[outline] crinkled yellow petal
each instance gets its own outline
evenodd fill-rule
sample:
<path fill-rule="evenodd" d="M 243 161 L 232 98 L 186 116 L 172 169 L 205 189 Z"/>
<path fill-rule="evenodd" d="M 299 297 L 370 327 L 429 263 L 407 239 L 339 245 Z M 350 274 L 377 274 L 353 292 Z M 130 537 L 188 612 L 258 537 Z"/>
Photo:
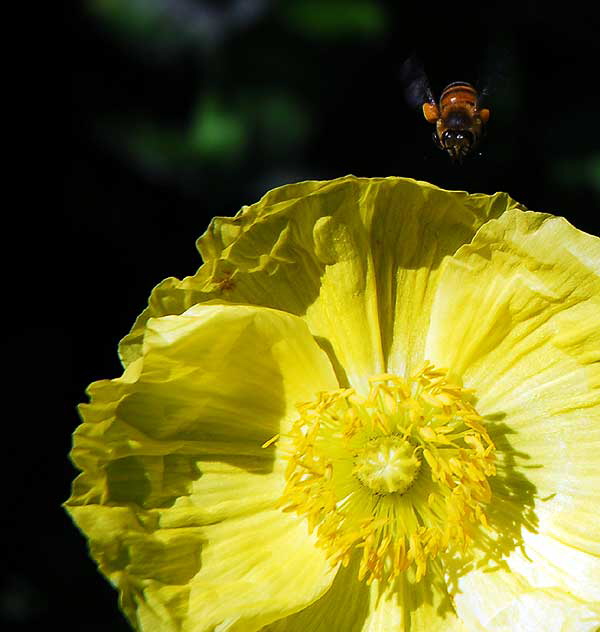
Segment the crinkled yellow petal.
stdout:
<path fill-rule="evenodd" d="M 499 570 L 495 572 L 471 571 L 459 581 L 459 590 L 455 597 L 457 611 L 469 632 L 531 632 L 535 631 L 554 632 L 594 632 L 600 624 L 600 609 L 597 603 L 583 601 L 577 597 L 554 587 L 536 588 L 531 585 L 518 573 Z"/>
<path fill-rule="evenodd" d="M 357 581 L 357 564 L 352 564 L 346 568 L 340 568 L 329 590 L 317 601 L 310 606 L 297 613 L 282 619 L 266 627 L 262 632 L 324 632 L 328 630 L 342 630 L 349 632 L 358 632 L 364 629 L 365 622 L 369 614 L 370 588 L 363 582 Z"/>
<path fill-rule="evenodd" d="M 514 626 L 518 616 L 528 616 L 529 603 L 537 603 L 537 593 L 573 594 L 592 603 L 600 601 L 600 525 L 598 521 L 600 477 L 600 239 L 579 232 L 562 219 L 534 213 L 510 211 L 482 228 L 469 246 L 465 246 L 446 262 L 433 308 L 425 354 L 429 360 L 445 366 L 468 387 L 476 390 L 478 411 L 488 418 L 488 428 L 497 448 L 498 477 L 491 480 L 493 496 L 487 515 L 499 532 L 496 564 L 501 558 L 528 585 L 530 593 L 505 611 Z M 492 589 L 484 597 L 488 608 L 499 607 Z M 519 623 L 525 629 L 547 629 L 542 625 Z"/>
<path fill-rule="evenodd" d="M 131 362 L 139 353 L 143 323 L 152 316 L 181 312 L 194 303 L 212 300 L 265 305 L 301 316 L 308 324 L 313 335 L 319 337 L 335 365 L 340 382 L 365 388 L 367 377 L 388 370 L 403 373 L 422 360 L 423 333 L 442 260 L 471 239 L 477 229 L 490 217 L 495 217 L 516 204 L 506 195 L 485 196 L 443 191 L 426 183 L 400 178 L 365 179 L 349 176 L 328 182 L 303 182 L 271 191 L 256 204 L 243 208 L 235 218 L 216 218 L 198 244 L 205 263 L 194 276 L 183 280 L 167 279 L 153 291 L 150 304 L 120 347 L 124 362 Z"/>
<path fill-rule="evenodd" d="M 452 599 L 448 594 L 444 582 L 439 575 L 431 574 L 423 581 L 415 583 L 404 574 L 390 586 L 383 587 L 376 581 L 369 585 L 356 579 L 358 565 L 356 560 L 347 567 L 340 569 L 330 589 L 320 599 L 304 610 L 267 626 L 263 632 L 322 632 L 338 630 L 348 632 L 468 632 L 455 614 Z"/>
<path fill-rule="evenodd" d="M 542 587 L 553 586 L 587 601 L 592 604 L 600 604 L 600 557 L 593 555 L 561 542 L 553 537 L 525 530 L 523 534 L 523 547 L 514 551 L 507 560 L 508 566 L 526 579 L 529 584 L 536 587 Z"/>
<path fill-rule="evenodd" d="M 301 609 L 320 597 L 330 586 L 336 571 L 324 558 L 321 549 L 316 546 L 316 540 L 308 534 L 306 521 L 300 521 L 296 515 L 273 510 L 248 515 L 206 527 L 203 531 L 207 541 L 202 557 L 202 568 L 191 581 L 186 622 L 189 630 L 211 632 L 216 629 L 231 632 L 253 632 L 272 622 Z"/>
<path fill-rule="evenodd" d="M 467 386 L 476 390 L 478 411 L 491 419 L 491 433 L 496 436 L 496 448 L 510 447 L 515 472 L 536 488 L 535 514 L 538 530 L 591 553 L 600 554 L 600 532 L 598 490 L 600 483 L 600 269 L 600 239 L 579 232 L 562 219 L 539 214 L 510 211 L 497 220 L 488 223 L 472 241 L 447 262 L 432 311 L 432 322 L 425 351 L 429 360 L 449 367 Z"/>
<path fill-rule="evenodd" d="M 301 318 L 275 310 L 247 306 L 197 305 L 180 315 L 148 320 L 140 358 L 130 365 L 121 378 L 91 385 L 91 404 L 82 406 L 83 423 L 75 434 L 72 458 L 81 471 L 66 507 L 89 540 L 91 552 L 103 572 L 119 587 L 123 609 L 134 625 L 146 630 L 251 630 L 293 612 L 317 599 L 331 583 L 334 572 L 300 518 L 272 509 L 284 486 L 275 448 L 261 449 L 261 444 L 289 425 L 297 402 L 309 399 L 319 390 L 338 387 L 328 356 L 318 347 Z"/>
<path fill-rule="evenodd" d="M 519 205 L 506 194 L 486 195 L 444 191 L 435 187 L 422 187 L 417 202 L 401 198 L 396 191 L 388 197 L 382 192 L 376 202 L 381 208 L 373 219 L 379 238 L 374 240 L 373 250 L 380 252 L 377 260 L 381 313 L 387 315 L 381 322 L 387 361 L 387 371 L 401 375 L 410 375 L 420 368 L 424 357 L 425 333 L 428 328 L 432 302 L 440 282 L 441 263 L 449 256 L 453 255 L 460 246 L 470 241 L 477 230 L 487 221 Z M 390 228 L 397 221 L 399 208 L 402 225 L 401 229 Z M 386 216 L 387 224 L 383 223 L 377 215 Z"/>
<path fill-rule="evenodd" d="M 370 612 L 363 630 L 367 632 L 387 632 L 391 630 L 399 630 L 403 632 L 468 632 L 455 612 L 453 602 L 442 579 L 434 573 L 429 573 L 423 580 L 417 583 L 410 581 L 406 575 L 402 575 L 391 589 L 380 593 L 376 584 L 371 586 Z"/>
<path fill-rule="evenodd" d="M 556 629 L 565 632 L 574 630 L 597 631 L 595 626 L 600 625 L 600 558 L 558 541 L 554 538 L 523 529 L 519 547 L 514 550 L 503 560 L 493 560 L 491 564 L 485 565 L 485 580 L 482 593 L 478 594 L 480 573 L 472 567 L 453 577 L 457 599 L 457 610 L 461 617 L 472 624 L 473 610 L 479 611 L 484 620 L 488 620 L 481 612 L 500 612 L 505 606 L 509 610 L 487 627 L 483 625 L 468 627 L 474 629 L 495 630 L 501 621 L 509 621 L 518 629 L 553 629 L 536 612 L 532 615 L 530 610 L 544 608 L 543 601 L 549 597 L 560 604 L 560 609 L 569 614 L 567 618 L 560 618 Z M 515 597 L 510 597 L 505 605 L 501 600 L 506 598 L 506 591 L 516 593 L 525 592 L 529 595 L 521 602 L 510 603 Z M 475 580 L 469 575 L 475 571 Z M 512 629 L 505 623 L 507 631 Z M 480 607 L 485 601 L 485 608 Z"/>

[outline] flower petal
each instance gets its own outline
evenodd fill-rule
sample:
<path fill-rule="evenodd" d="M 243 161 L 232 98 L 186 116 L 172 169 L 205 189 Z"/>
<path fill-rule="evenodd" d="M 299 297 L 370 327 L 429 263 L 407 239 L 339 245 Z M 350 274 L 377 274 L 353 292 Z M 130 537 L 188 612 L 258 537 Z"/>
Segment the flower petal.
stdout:
<path fill-rule="evenodd" d="M 263 632 L 319 632 L 327 630 L 344 630 L 344 632 L 357 632 L 362 631 L 369 612 L 370 590 L 366 584 L 357 580 L 357 564 L 352 564 L 347 568 L 340 568 L 329 590 L 317 601 L 303 610 L 280 620 L 266 627 Z"/>
<path fill-rule="evenodd" d="M 523 551 L 517 550 L 508 558 L 507 563 L 510 568 L 524 577 L 531 586 L 542 587 L 552 586 L 574 595 L 591 603 L 600 604 L 600 560 L 597 556 L 587 553 L 567 544 L 560 542 L 553 537 L 525 531 L 523 535 L 524 544 Z"/>
<path fill-rule="evenodd" d="M 464 576 L 459 583 L 459 591 L 455 598 L 457 611 L 469 631 L 510 632 L 528 632 L 536 630 L 547 632 L 594 632 L 600 622 L 600 610 L 591 603 L 587 603 L 562 590 L 553 587 L 543 588 L 535 588 L 516 572 L 498 570 L 494 572 L 474 571 Z"/>
<path fill-rule="evenodd" d="M 373 247 L 376 264 L 383 344 L 389 372 L 401 375 L 410 375 L 421 367 L 426 333 L 428 329 L 432 302 L 439 284 L 442 262 L 464 244 L 469 242 L 478 229 L 491 219 L 519 205 L 506 194 L 484 195 L 445 191 L 432 186 L 426 187 L 420 182 L 419 195 L 408 197 L 400 187 L 387 191 L 381 191 L 377 199 L 377 213 L 373 215 L 374 232 Z"/>
<path fill-rule="evenodd" d="M 421 353 L 424 339 L 419 333 L 428 321 L 428 310 L 441 260 L 469 240 L 484 222 L 516 204 L 505 195 L 483 196 L 443 191 L 431 185 L 401 178 L 367 179 L 349 176 L 329 182 L 304 182 L 274 190 L 253 206 L 244 207 L 235 218 L 216 218 L 198 244 L 205 263 L 195 275 L 184 280 L 168 279 L 155 289 L 148 308 L 122 343 L 121 354 L 126 363 L 138 357 L 144 322 L 151 316 L 182 312 L 193 303 L 214 300 L 265 305 L 302 316 L 315 336 L 327 341 L 327 350 L 335 365 L 340 382 L 365 388 L 367 377 L 384 371 L 389 357 L 390 370 L 403 373 Z"/>
<path fill-rule="evenodd" d="M 356 580 L 358 567 L 356 560 L 347 568 L 341 568 L 328 592 L 306 609 L 266 627 L 263 632 L 319 632 L 329 630 L 342 630 L 346 632 L 389 632 L 393 630 L 409 630 L 413 632 L 467 632 L 456 615 L 450 598 L 440 577 L 428 576 L 416 584 L 403 575 L 390 587 L 384 589 L 375 581 L 370 586 Z"/>
<path fill-rule="evenodd" d="M 448 367 L 477 393 L 477 410 L 492 421 L 491 430 L 502 442 L 501 448 L 511 461 L 511 475 L 520 476 L 535 492 L 535 528 L 568 544 L 597 555 L 600 551 L 600 524 L 597 519 L 600 478 L 600 311 L 600 240 L 576 230 L 564 220 L 535 213 L 508 212 L 480 230 L 471 245 L 463 247 L 446 264 L 434 304 L 426 348 L 427 359 Z M 513 492 L 525 490 L 515 478 Z"/>
<path fill-rule="evenodd" d="M 275 448 L 262 449 L 260 445 L 291 422 L 297 402 L 312 398 L 318 390 L 338 387 L 326 354 L 318 347 L 302 319 L 270 309 L 247 306 L 198 305 L 179 315 L 148 320 L 140 358 L 129 366 L 121 379 L 96 383 L 89 389 L 93 402 L 81 408 L 84 421 L 76 433 L 72 459 L 83 471 L 75 483 L 67 508 L 90 541 L 91 550 L 101 569 L 120 589 L 123 608 L 130 619 L 146 629 L 179 630 L 191 616 L 195 629 L 251 630 L 300 608 L 319 597 L 331 583 L 334 573 L 301 519 L 271 508 L 282 492 L 284 481 Z M 280 561 L 284 551 L 287 564 L 275 563 Z"/>
<path fill-rule="evenodd" d="M 331 585 L 337 569 L 332 568 L 313 537 L 308 534 L 306 521 L 299 521 L 297 516 L 274 511 L 261 512 L 209 526 L 204 529 L 207 544 L 203 553 L 203 567 L 190 583 L 190 592 L 187 619 L 190 629 L 201 631 L 253 632 L 274 621 L 307 606 L 322 595 Z"/>
<path fill-rule="evenodd" d="M 416 583 L 409 580 L 406 575 L 400 577 L 393 589 L 380 595 L 376 586 L 372 586 L 370 608 L 370 613 L 363 632 L 387 632 L 391 629 L 402 629 L 414 632 L 467 632 L 462 622 L 456 615 L 452 599 L 448 593 L 444 582 L 434 573 L 429 573 L 420 581 Z"/>

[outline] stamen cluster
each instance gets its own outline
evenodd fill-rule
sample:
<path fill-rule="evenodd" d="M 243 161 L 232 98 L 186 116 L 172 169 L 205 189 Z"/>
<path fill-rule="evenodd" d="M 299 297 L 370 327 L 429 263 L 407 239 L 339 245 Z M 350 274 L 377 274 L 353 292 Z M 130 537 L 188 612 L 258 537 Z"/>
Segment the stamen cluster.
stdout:
<path fill-rule="evenodd" d="M 418 373 L 407 379 L 389 373 L 370 378 L 370 391 L 366 397 L 349 388 L 319 393 L 316 400 L 298 405 L 299 416 L 289 434 L 275 438 L 287 463 L 285 490 L 278 504 L 283 510 L 305 516 L 311 531 L 316 530 L 319 544 L 325 549 L 332 564 L 348 565 L 355 550 L 362 550 L 358 574 L 361 581 L 392 580 L 413 565 L 417 582 L 426 574 L 428 561 L 452 546 L 469 546 L 476 524 L 487 525 L 483 506 L 492 498 L 488 477 L 495 475 L 494 446 L 472 402 L 472 393 L 448 381 L 446 372 L 427 363 Z"/>

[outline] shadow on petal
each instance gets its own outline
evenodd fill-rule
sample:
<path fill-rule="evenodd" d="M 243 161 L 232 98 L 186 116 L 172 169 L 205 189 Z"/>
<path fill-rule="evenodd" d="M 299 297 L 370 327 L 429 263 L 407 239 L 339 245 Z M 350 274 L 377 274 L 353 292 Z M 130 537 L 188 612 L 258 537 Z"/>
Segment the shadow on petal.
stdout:
<path fill-rule="evenodd" d="M 537 488 L 523 473 L 523 469 L 544 467 L 540 464 L 530 463 L 531 457 L 527 454 L 516 450 L 510 440 L 510 436 L 517 433 L 501 420 L 506 416 L 502 413 L 486 416 L 486 427 L 496 447 L 496 464 L 497 474 L 489 480 L 493 498 L 485 510 L 489 528 L 479 527 L 473 535 L 474 539 L 470 552 L 458 552 L 446 561 L 445 567 L 450 595 L 456 593 L 459 579 L 474 569 L 481 569 L 485 572 L 493 572 L 497 570 L 510 570 L 506 561 L 513 551 L 519 548 L 525 556 L 523 534 L 523 529 L 535 533 L 538 529 L 538 518 L 534 508 L 537 495 Z"/>
<path fill-rule="evenodd" d="M 323 630 L 344 630 L 344 632 L 360 632 L 363 628 L 370 611 L 370 587 L 357 579 L 360 555 L 354 555 L 347 568 L 340 567 L 330 589 L 318 600 L 311 605 L 297 613 L 280 620 L 264 628 L 260 632 L 315 632 Z"/>
<path fill-rule="evenodd" d="M 315 336 L 315 341 L 319 346 L 327 355 L 331 363 L 337 379 L 341 388 L 346 388 L 350 387 L 350 383 L 348 377 L 344 368 L 340 362 L 330 341 L 326 338 L 319 336 Z"/>

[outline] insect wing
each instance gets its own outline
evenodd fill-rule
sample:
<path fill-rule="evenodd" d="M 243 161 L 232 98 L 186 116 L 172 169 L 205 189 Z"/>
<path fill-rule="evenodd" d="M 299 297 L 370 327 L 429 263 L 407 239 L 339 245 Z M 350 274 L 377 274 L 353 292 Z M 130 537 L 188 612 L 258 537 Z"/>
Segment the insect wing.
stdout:
<path fill-rule="evenodd" d="M 413 108 L 420 109 L 424 103 L 428 103 L 435 104 L 435 100 L 426 74 L 422 63 L 412 54 L 401 66 L 400 76 L 404 89 L 405 98 L 408 104 Z"/>

